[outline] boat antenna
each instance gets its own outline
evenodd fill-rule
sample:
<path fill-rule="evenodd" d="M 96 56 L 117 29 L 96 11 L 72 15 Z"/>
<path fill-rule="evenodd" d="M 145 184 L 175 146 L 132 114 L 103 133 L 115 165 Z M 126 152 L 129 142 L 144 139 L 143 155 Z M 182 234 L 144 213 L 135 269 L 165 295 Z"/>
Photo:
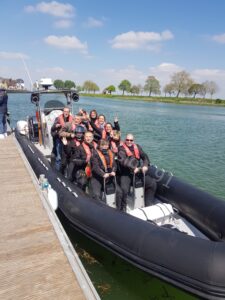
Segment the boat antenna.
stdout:
<path fill-rule="evenodd" d="M 22 55 L 20 57 L 23 63 L 25 70 L 30 81 L 31 87 L 31 91 L 33 88 L 33 84 L 29 71 L 24 59 Z"/>

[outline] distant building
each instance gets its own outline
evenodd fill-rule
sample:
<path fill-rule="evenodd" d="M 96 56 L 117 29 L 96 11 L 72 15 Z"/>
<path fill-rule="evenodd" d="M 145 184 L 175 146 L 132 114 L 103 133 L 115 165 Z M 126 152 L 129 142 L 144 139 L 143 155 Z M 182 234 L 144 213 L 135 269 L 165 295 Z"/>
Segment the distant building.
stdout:
<path fill-rule="evenodd" d="M 14 90 L 24 90 L 25 88 L 24 81 L 21 79 L 11 79 L 11 78 L 9 79 L 0 77 L 0 88 L 2 88 Z"/>

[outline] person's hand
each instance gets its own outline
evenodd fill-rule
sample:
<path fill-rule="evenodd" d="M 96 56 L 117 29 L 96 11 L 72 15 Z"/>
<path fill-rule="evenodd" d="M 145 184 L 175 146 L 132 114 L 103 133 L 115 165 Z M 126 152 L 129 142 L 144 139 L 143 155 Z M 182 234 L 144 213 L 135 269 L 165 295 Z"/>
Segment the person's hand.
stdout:
<path fill-rule="evenodd" d="M 104 178 L 106 179 L 107 178 L 110 176 L 109 173 L 105 173 L 103 177 Z"/>
<path fill-rule="evenodd" d="M 118 118 L 119 117 L 115 116 L 114 121 L 116 124 L 118 122 Z"/>
<path fill-rule="evenodd" d="M 138 173 L 139 172 L 139 168 L 136 167 L 134 170 L 134 174 Z"/>
<path fill-rule="evenodd" d="M 65 145 L 67 145 L 67 141 L 66 137 L 63 137 L 62 139 L 62 143 Z"/>
<path fill-rule="evenodd" d="M 115 176 L 116 175 L 115 172 L 111 172 L 110 175 L 111 176 Z"/>
<path fill-rule="evenodd" d="M 149 169 L 148 168 L 147 166 L 143 166 L 142 168 L 142 172 L 145 173 L 147 173 L 145 172 Z"/>

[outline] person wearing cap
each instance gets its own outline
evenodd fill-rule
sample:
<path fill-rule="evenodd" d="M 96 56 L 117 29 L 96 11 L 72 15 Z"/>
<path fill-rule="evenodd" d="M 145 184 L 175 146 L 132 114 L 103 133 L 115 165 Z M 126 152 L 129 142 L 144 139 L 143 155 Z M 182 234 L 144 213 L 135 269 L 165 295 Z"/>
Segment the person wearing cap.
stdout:
<path fill-rule="evenodd" d="M 2 89 L 0 89 L 0 138 L 2 139 L 6 137 L 7 135 L 7 118 L 8 106 L 7 108 L 8 100 L 8 96 L 6 90 Z"/>
<path fill-rule="evenodd" d="M 150 206 L 153 202 L 156 189 L 156 181 L 151 177 L 149 173 L 150 161 L 148 156 L 143 150 L 140 145 L 134 143 L 134 138 L 133 134 L 128 133 L 126 137 L 125 142 L 119 147 L 118 154 L 118 160 L 120 167 L 121 176 L 120 177 L 120 185 L 123 192 L 123 196 L 121 204 L 121 210 L 126 210 L 127 200 L 128 193 L 129 193 L 134 174 L 136 174 L 141 171 L 145 176 L 145 206 Z"/>
<path fill-rule="evenodd" d="M 85 190 L 89 179 L 91 175 L 90 161 L 93 153 L 93 150 L 97 148 L 97 144 L 93 141 L 93 133 L 87 130 L 84 134 L 83 140 L 78 146 L 73 148 L 73 153 L 71 154 L 70 161 L 68 169 L 68 177 L 72 182 L 76 181 L 77 184 L 84 190 Z"/>
<path fill-rule="evenodd" d="M 70 150 L 68 146 L 74 140 L 76 143 L 76 135 L 75 131 L 77 127 L 83 127 L 84 133 L 86 130 L 86 129 L 84 125 L 80 122 L 82 121 L 81 116 L 77 115 L 76 114 L 73 118 L 72 122 L 68 122 L 60 129 L 59 134 L 59 135 L 62 140 L 63 146 L 62 153 L 62 157 L 60 171 L 64 176 L 67 166 L 69 162 L 70 156 Z"/>

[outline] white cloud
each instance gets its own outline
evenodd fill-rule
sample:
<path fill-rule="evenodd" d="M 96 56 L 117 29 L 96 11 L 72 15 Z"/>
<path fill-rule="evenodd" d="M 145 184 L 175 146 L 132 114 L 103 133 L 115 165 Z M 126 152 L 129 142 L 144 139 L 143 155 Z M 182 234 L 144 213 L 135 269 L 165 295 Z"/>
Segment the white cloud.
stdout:
<path fill-rule="evenodd" d="M 225 44 L 225 33 L 218 35 L 216 35 L 212 36 L 212 40 L 217 42 L 221 44 Z"/>
<path fill-rule="evenodd" d="M 182 67 L 172 63 L 170 63 L 164 62 L 156 66 L 152 67 L 149 68 L 149 75 L 152 75 L 156 77 L 160 82 L 161 87 L 168 83 L 170 80 L 172 75 L 176 72 L 178 72 L 182 70 Z"/>
<path fill-rule="evenodd" d="M 113 84 L 111 83 L 118 85 L 121 81 L 125 79 L 129 80 L 132 84 L 136 84 L 143 83 L 143 82 L 146 78 L 146 76 L 143 71 L 137 69 L 135 66 L 131 65 L 125 68 L 119 69 L 106 69 L 102 71 L 102 76 L 100 77 L 104 78 L 104 84 Z"/>
<path fill-rule="evenodd" d="M 201 83 L 204 81 L 214 81 L 222 88 L 220 89 L 225 91 L 224 83 L 225 81 L 225 70 L 221 69 L 195 69 L 191 74 L 191 75 L 195 81 Z M 225 93 L 224 94 L 225 96 Z"/>
<path fill-rule="evenodd" d="M 41 2 L 34 6 L 30 5 L 25 7 L 25 11 L 29 13 L 38 12 L 51 15 L 55 17 L 69 18 L 73 17 L 75 13 L 75 9 L 74 8 L 71 4 L 67 3 L 62 3 L 55 1 L 51 1 L 53 2 Z"/>
<path fill-rule="evenodd" d="M 102 27 L 103 26 L 103 22 L 102 20 L 98 20 L 92 17 L 89 17 L 88 19 L 84 24 L 85 27 L 92 28 Z"/>
<path fill-rule="evenodd" d="M 84 54 L 87 54 L 87 44 L 86 42 L 82 43 L 77 37 L 73 36 L 56 36 L 53 35 L 49 36 L 44 39 L 45 43 L 54 47 L 63 49 L 68 50 L 77 50 Z"/>
<path fill-rule="evenodd" d="M 129 49 L 133 50 L 138 49 L 143 49 L 152 50 L 156 51 L 160 49 L 160 43 L 164 41 L 173 39 L 174 37 L 172 33 L 168 30 L 165 31 L 161 33 L 153 32 L 136 32 L 132 31 L 120 34 L 113 38 L 110 42 L 112 44 L 112 48 L 121 49 Z"/>
<path fill-rule="evenodd" d="M 70 28 L 72 25 L 74 23 L 69 20 L 61 19 L 63 20 L 59 20 L 55 22 L 54 23 L 54 27 L 59 28 Z"/>
<path fill-rule="evenodd" d="M 13 52 L 0 52 L 0 59 L 8 60 L 23 59 L 27 59 L 30 58 L 26 55 L 21 53 Z"/>

